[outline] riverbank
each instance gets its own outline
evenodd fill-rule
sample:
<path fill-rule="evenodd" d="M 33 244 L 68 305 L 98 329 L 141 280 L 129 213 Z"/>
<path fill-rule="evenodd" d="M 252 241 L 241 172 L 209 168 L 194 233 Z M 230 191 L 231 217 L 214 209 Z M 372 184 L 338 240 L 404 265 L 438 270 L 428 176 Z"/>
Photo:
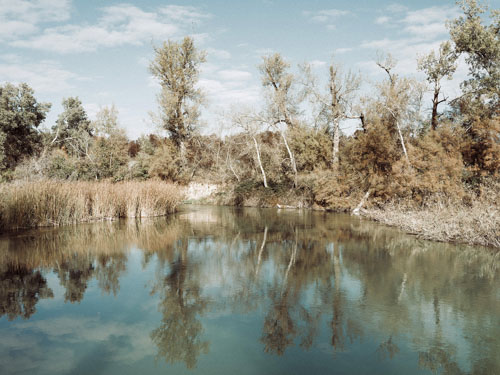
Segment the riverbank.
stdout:
<path fill-rule="evenodd" d="M 174 212 L 177 206 L 183 200 L 183 190 L 174 184 L 170 184 L 159 181 L 150 181 L 138 182 L 134 181 L 117 183 L 105 182 L 76 182 L 47 180 L 26 182 L 22 181 L 0 184 L 0 231 L 13 229 L 63 225 L 94 221 L 109 220 L 120 218 L 147 217 L 167 215 Z"/>
<path fill-rule="evenodd" d="M 267 189 L 257 185 L 236 189 L 230 186 L 222 186 L 206 183 L 194 183 L 184 187 L 159 181 L 134 181 L 117 183 L 103 182 L 68 182 L 45 180 L 42 181 L 0 184 L 0 231 L 12 229 L 51 226 L 56 226 L 86 222 L 125 218 L 162 216 L 172 213 L 181 202 L 219 205 L 255 207 L 296 208 L 331 211 L 346 211 L 338 209 L 327 208 L 316 203 L 310 191 L 302 189 L 286 189 L 280 186 Z M 446 242 L 456 242 L 500 248 L 500 188 L 495 185 L 485 189 L 477 199 L 469 200 L 467 204 L 438 197 L 421 207 L 416 207 L 413 202 L 406 201 L 394 202 L 381 206 L 368 205 L 359 212 L 362 217 L 395 227 L 424 239 Z"/>
<path fill-rule="evenodd" d="M 382 206 L 374 206 L 367 202 L 367 207 L 360 210 L 360 216 L 380 223 L 398 228 L 406 233 L 413 234 L 423 239 L 445 242 L 463 243 L 471 245 L 477 245 L 500 248 L 500 186 L 494 185 L 483 189 L 481 196 L 474 199 L 466 200 L 469 204 L 456 200 L 451 200 L 436 196 L 425 205 L 417 208 L 413 202 L 409 201 L 390 202 Z M 310 192 L 303 190 L 292 190 L 279 187 L 265 189 L 260 186 L 249 186 L 244 189 L 235 189 L 230 186 L 220 186 L 208 184 L 198 184 L 195 190 L 197 196 L 186 195 L 190 202 L 207 204 L 252 207 L 269 207 L 297 209 L 299 208 L 337 212 L 346 212 L 345 209 L 329 209 L 318 204 Z M 351 207 L 347 211 L 351 211 L 354 200 L 345 207 Z"/>
<path fill-rule="evenodd" d="M 445 242 L 454 242 L 500 248 L 500 210 L 498 206 L 475 204 L 471 207 L 460 205 L 446 205 L 429 207 L 417 210 L 407 208 L 403 205 L 390 204 L 382 209 L 370 209 L 362 211 L 362 216 L 390 226 L 397 227 L 407 233 L 414 234 L 423 239 Z"/>

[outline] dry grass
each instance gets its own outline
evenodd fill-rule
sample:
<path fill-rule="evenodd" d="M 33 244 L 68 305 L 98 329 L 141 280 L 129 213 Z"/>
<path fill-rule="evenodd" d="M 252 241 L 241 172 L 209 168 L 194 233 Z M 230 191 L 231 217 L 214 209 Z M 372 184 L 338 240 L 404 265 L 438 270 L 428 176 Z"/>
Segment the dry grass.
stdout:
<path fill-rule="evenodd" d="M 56 226 L 76 223 L 120 218 L 162 216 L 173 212 L 182 199 L 181 189 L 175 185 L 157 181 L 112 183 L 108 182 L 64 182 L 47 180 L 34 182 L 19 182 L 0 185 L 0 230 L 46 226 Z"/>
<path fill-rule="evenodd" d="M 484 188 L 481 197 L 473 199 L 468 205 L 455 201 L 436 196 L 434 200 L 421 209 L 410 208 L 411 206 L 403 202 L 387 204 L 383 209 L 371 209 L 363 211 L 363 216 L 376 220 L 385 224 L 398 227 L 407 232 L 415 234 L 422 238 L 431 240 L 455 242 L 495 247 L 500 247 L 500 187 L 498 183 Z"/>

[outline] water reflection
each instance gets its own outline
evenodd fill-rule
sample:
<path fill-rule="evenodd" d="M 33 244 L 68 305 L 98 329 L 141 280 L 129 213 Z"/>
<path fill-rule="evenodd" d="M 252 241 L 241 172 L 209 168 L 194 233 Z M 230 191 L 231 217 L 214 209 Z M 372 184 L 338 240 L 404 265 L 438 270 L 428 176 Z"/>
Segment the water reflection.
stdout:
<path fill-rule="evenodd" d="M 38 270 L 22 266 L 14 266 L 11 264 L 2 264 L 0 267 L 0 316 L 6 315 L 10 321 L 18 316 L 27 319 L 33 315 L 36 311 L 36 305 L 39 299 L 49 298 L 53 297 L 53 292 L 47 285 L 47 281 Z"/>
<path fill-rule="evenodd" d="M 500 347 L 498 281 L 499 253 L 490 250 L 425 242 L 381 226 L 340 215 L 296 211 L 190 207 L 167 219 L 117 222 L 11 234 L 0 237 L 0 314 L 9 320 L 36 318 L 37 305 L 45 299 L 58 306 L 80 304 L 83 324 L 88 328 L 95 324 L 83 317 L 95 313 L 86 311 L 86 294 L 91 304 L 94 288 L 101 293 L 100 308 L 113 311 L 114 327 L 119 323 L 121 312 L 114 307 L 119 301 L 124 307 L 133 296 L 146 311 L 156 308 L 158 316 L 135 314 L 123 319 L 128 328 L 113 328 L 113 334 L 106 337 L 108 347 L 128 348 L 130 357 L 139 360 L 153 356 L 166 366 L 182 363 L 186 368 L 197 369 L 200 359 L 214 357 L 214 364 L 233 353 L 218 349 L 224 340 L 221 330 L 206 330 L 213 318 L 229 324 L 243 315 L 254 318 L 260 352 L 234 354 L 233 362 L 243 361 L 244 355 L 282 358 L 290 363 L 298 349 L 308 361 L 308 353 L 329 353 L 322 361 L 337 361 L 337 366 L 343 366 L 342 357 L 358 350 L 359 366 L 378 366 L 386 373 L 404 367 L 407 373 L 476 374 L 500 374 L 500 361 L 497 357 Z M 132 319 L 150 334 L 139 345 L 122 336 L 133 328 L 125 320 Z M 20 358 L 0 355 L 0 368 L 14 368 Z M 121 356 L 108 354 L 106 368 L 112 368 Z M 359 367 L 344 367 L 344 373 L 363 373 Z M 233 328 L 233 334 L 244 336 L 244 325 Z M 142 292 L 133 289 L 139 280 L 145 288 Z M 139 267 L 130 260 L 138 253 L 140 257 Z M 54 297 L 56 288 L 61 290 L 61 302 Z M 17 329 L 15 325 L 3 324 L 0 329 Z M 85 342 L 91 345 L 97 341 L 87 337 Z M 157 349 L 148 352 L 150 342 Z"/>
<path fill-rule="evenodd" d="M 164 358 L 166 362 L 173 363 L 180 361 L 184 362 L 189 369 L 195 367 L 199 354 L 208 352 L 209 342 L 202 340 L 201 335 L 203 328 L 198 316 L 202 314 L 207 308 L 207 299 L 201 296 L 198 266 L 189 261 L 188 250 L 188 242 L 186 238 L 181 238 L 175 245 L 174 249 L 175 257 L 167 267 L 160 260 L 156 281 L 151 293 L 157 293 L 160 297 L 159 309 L 162 315 L 161 325 L 151 332 L 151 338 L 158 348 L 157 358 Z"/>

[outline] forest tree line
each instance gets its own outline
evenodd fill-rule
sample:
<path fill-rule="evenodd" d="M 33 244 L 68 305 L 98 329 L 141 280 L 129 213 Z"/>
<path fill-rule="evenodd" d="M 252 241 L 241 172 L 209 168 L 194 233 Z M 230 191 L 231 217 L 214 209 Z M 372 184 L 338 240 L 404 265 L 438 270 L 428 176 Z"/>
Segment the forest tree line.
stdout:
<path fill-rule="evenodd" d="M 389 55 L 379 56 L 376 63 L 385 74 L 385 79 L 375 84 L 369 96 L 360 93 L 362 78 L 334 61 L 328 66 L 327 81 L 321 82 L 309 64 L 301 64 L 295 72 L 285 58 L 278 53 L 264 56 L 259 67 L 264 97 L 262 108 L 238 109 L 225 116 L 217 126 L 231 130 L 225 135 L 202 135 L 199 130 L 203 94 L 198 85 L 200 69 L 206 58 L 205 52 L 197 49 L 192 38 L 186 37 L 181 41 L 167 41 L 157 48 L 149 70 L 160 84 L 158 122 L 167 134 L 166 138 L 152 133 L 131 141 L 119 126 L 117 110 L 113 106 L 102 108 L 91 122 L 79 98 L 71 97 L 63 100 L 63 110 L 50 130 L 39 129 L 50 109 L 50 104 L 38 102 L 33 91 L 27 84 L 0 86 L 0 176 L 5 181 L 37 177 L 66 180 L 122 180 L 158 178 L 181 183 L 200 181 L 222 184 L 240 193 L 285 194 L 290 191 L 298 192 L 321 206 L 342 210 L 352 210 L 363 197 L 379 205 L 395 199 L 406 199 L 420 205 L 436 194 L 466 200 L 480 193 L 483 185 L 498 182 L 500 174 L 500 122 L 499 118 L 500 74 L 500 12 L 496 9 L 488 13 L 486 7 L 474 0 L 462 4 L 462 15 L 448 23 L 450 40 L 441 44 L 439 49 L 419 58 L 417 67 L 426 77 L 424 82 L 397 74 L 395 60 Z M 454 98 L 445 97 L 441 85 L 452 78 L 461 57 L 467 63 L 469 75 L 461 84 L 461 96 Z M 340 126 L 347 119 L 358 121 L 359 128 L 351 137 L 342 133 Z M 426 90 L 431 92 L 429 103 L 423 101 Z M 305 116 L 303 108 L 309 107 L 313 116 Z M 431 107 L 429 115 L 422 109 Z"/>

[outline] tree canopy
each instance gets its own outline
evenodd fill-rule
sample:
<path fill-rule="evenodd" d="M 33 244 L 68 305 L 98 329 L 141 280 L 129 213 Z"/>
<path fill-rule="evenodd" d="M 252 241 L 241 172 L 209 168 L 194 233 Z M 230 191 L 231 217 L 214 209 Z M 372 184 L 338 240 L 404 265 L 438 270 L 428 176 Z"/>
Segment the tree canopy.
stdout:
<path fill-rule="evenodd" d="M 17 86 L 8 83 L 0 87 L 0 169 L 5 168 L 14 168 L 21 160 L 24 157 L 33 155 L 37 149 L 41 144 L 41 136 L 38 130 L 39 125 L 45 120 L 47 113 L 51 107 L 50 103 L 40 103 L 35 99 L 33 89 L 26 84 L 22 83 Z"/>
<path fill-rule="evenodd" d="M 162 127 L 167 131 L 171 139 L 179 146 L 190 137 L 197 124 L 200 113 L 199 108 L 202 102 L 203 96 L 201 91 L 197 86 L 200 70 L 200 66 L 205 60 L 205 52 L 197 50 L 192 37 L 185 37 L 181 43 L 170 40 L 164 42 L 162 46 L 155 49 L 155 57 L 150 66 L 150 70 L 154 77 L 158 79 L 162 89 L 158 98 L 160 109 L 160 119 Z"/>

